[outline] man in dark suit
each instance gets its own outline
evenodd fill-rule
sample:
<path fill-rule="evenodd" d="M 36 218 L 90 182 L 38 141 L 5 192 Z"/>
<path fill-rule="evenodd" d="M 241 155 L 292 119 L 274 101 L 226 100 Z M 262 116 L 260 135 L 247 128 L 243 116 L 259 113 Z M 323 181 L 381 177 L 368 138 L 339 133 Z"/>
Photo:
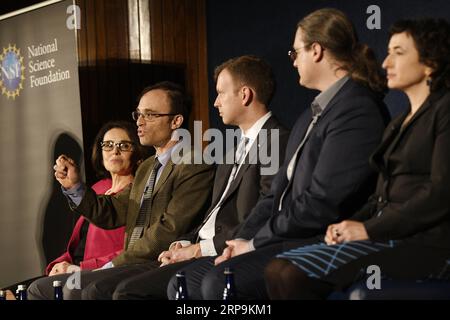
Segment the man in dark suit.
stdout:
<path fill-rule="evenodd" d="M 171 153 L 176 152 L 178 144 L 176 140 L 172 140 L 173 134 L 187 119 L 189 112 L 189 102 L 181 87 L 169 82 L 163 82 L 144 89 L 141 95 L 137 109 L 132 113 L 138 127 L 138 135 L 142 145 L 155 147 L 156 154 L 143 162 L 137 170 L 133 184 L 114 196 L 97 196 L 94 191 L 80 182 L 80 176 L 77 168 L 72 160 L 64 156 L 58 157 L 55 167 L 55 177 L 60 182 L 73 210 L 98 226 L 107 229 L 126 226 L 126 234 L 123 252 L 99 270 L 95 271 L 82 271 L 81 275 L 73 286 L 64 285 L 64 299 L 80 299 L 82 291 L 100 279 L 108 279 L 112 282 L 118 281 L 127 270 L 123 266 L 130 265 L 138 265 L 158 257 L 158 254 L 181 235 L 193 229 L 201 220 L 206 209 L 209 205 L 214 174 L 214 166 L 202 164 L 173 163 Z M 52 281 L 59 280 L 66 284 L 70 273 L 36 280 L 30 287 L 28 291 L 30 299 L 53 299 Z"/>
<path fill-rule="evenodd" d="M 342 13 L 333 9 L 324 9 L 299 24 L 293 47 L 289 54 L 300 76 L 300 85 L 321 91 L 312 104 L 300 117 L 292 130 L 288 143 L 285 162 L 274 179 L 270 194 L 258 203 L 233 240 L 227 242 L 228 246 L 218 258 L 204 258 L 182 269 L 186 274 L 188 289 L 192 299 L 221 299 L 225 282 L 224 273 L 225 268 L 232 268 L 234 272 L 238 299 L 252 298 L 267 299 L 263 275 L 264 268 L 271 258 L 291 247 L 316 242 L 319 235 L 323 234 L 329 224 L 341 220 L 355 212 L 365 201 L 374 187 L 374 175 L 368 164 L 369 156 L 380 140 L 387 120 L 387 110 L 376 90 L 384 88 L 381 75 L 375 67 L 377 61 L 369 61 L 362 52 L 369 50 L 356 42 L 352 25 Z M 173 276 L 168 288 L 169 298 L 175 298 L 176 280 Z M 329 27 L 328 22 L 333 22 L 333 27 Z M 331 34 L 330 30 L 340 31 Z"/>
<path fill-rule="evenodd" d="M 267 196 L 273 178 L 284 158 L 288 132 L 271 113 L 267 107 L 272 97 L 274 89 L 274 80 L 272 71 L 269 65 L 261 59 L 253 56 L 241 56 L 227 61 L 216 68 L 215 73 L 218 94 L 214 105 L 218 110 L 225 124 L 239 126 L 241 133 L 241 138 L 237 148 L 229 151 L 224 159 L 224 163 L 218 165 L 214 183 L 212 203 L 203 221 L 194 232 L 184 235 L 171 245 L 169 249 L 161 253 L 158 260 L 147 264 L 148 271 L 124 279 L 112 292 L 110 287 L 100 284 L 91 290 L 87 298 L 92 299 L 112 298 L 117 299 L 165 299 L 167 295 L 166 291 L 168 282 L 178 269 L 203 256 L 215 256 L 225 248 L 225 241 L 233 235 L 241 222 L 243 222 L 259 199 Z"/>

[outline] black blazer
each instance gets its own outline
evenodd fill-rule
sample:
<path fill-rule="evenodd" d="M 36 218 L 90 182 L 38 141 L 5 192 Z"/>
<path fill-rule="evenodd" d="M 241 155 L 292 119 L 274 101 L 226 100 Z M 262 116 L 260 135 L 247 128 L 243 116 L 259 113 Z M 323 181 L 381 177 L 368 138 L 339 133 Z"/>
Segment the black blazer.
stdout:
<path fill-rule="evenodd" d="M 215 235 L 213 239 L 216 251 L 220 254 L 226 246 L 225 241 L 231 239 L 236 229 L 245 219 L 249 214 L 259 199 L 265 197 L 269 193 L 271 184 L 275 174 L 269 175 L 261 175 L 261 169 L 271 165 L 262 163 L 254 157 L 261 148 L 267 148 L 269 155 L 277 150 L 272 148 L 278 148 L 279 156 L 279 166 L 283 165 L 287 141 L 289 136 L 289 131 L 281 125 L 275 117 L 271 116 L 265 123 L 262 128 L 267 130 L 268 137 L 265 145 L 263 145 L 264 141 L 260 139 L 261 131 L 258 137 L 258 143 L 255 142 L 250 150 L 229 189 L 217 214 L 215 224 Z M 229 164 L 218 164 L 216 171 L 213 190 L 212 203 L 202 224 L 194 232 L 179 239 L 188 240 L 192 242 L 198 242 L 198 233 L 205 223 L 209 215 L 221 198 L 228 181 L 233 165 Z M 279 129 L 279 141 L 276 141 L 276 145 L 272 145 L 271 140 L 271 129 Z"/>
<path fill-rule="evenodd" d="M 236 236 L 237 238 L 254 239 L 255 248 L 275 242 L 312 237 L 325 232 L 328 225 L 348 217 L 364 204 L 375 187 L 375 175 L 369 165 L 369 156 L 379 143 L 388 119 L 388 112 L 380 97 L 361 84 L 349 79 L 333 98 L 323 112 L 300 153 L 296 164 L 292 183 L 283 201 L 283 207 L 278 211 L 280 197 L 288 183 L 286 172 L 287 166 L 303 137 L 312 118 L 312 113 L 310 107 L 300 116 L 291 133 L 288 143 L 285 162 L 274 179 L 269 196 L 259 202 Z"/>
<path fill-rule="evenodd" d="M 376 191 L 366 206 L 352 218 L 363 222 L 371 240 L 379 241 L 405 239 L 407 241 L 446 248 L 450 248 L 450 94 L 447 90 L 431 94 L 407 125 L 403 129 L 401 126 L 409 110 L 392 121 L 386 130 L 382 142 L 371 158 L 371 163 L 379 173 Z"/>

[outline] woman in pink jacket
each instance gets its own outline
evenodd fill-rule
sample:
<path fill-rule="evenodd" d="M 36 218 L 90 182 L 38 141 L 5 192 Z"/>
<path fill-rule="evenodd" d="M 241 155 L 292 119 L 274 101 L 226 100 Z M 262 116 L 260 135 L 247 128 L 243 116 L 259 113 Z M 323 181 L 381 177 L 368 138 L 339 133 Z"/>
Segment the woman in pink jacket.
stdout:
<path fill-rule="evenodd" d="M 114 121 L 106 124 L 101 128 L 95 140 L 92 155 L 93 166 L 99 176 L 105 177 L 92 186 L 97 194 L 116 194 L 132 183 L 136 168 L 143 159 L 144 151 L 139 142 L 135 126 L 131 123 L 123 121 Z M 46 275 L 53 275 L 91 269 L 96 269 L 101 267 L 120 253 L 123 248 L 125 227 L 109 230 L 101 229 L 90 223 L 81 216 L 75 226 L 68 244 L 66 252 L 49 264 L 46 269 Z"/>

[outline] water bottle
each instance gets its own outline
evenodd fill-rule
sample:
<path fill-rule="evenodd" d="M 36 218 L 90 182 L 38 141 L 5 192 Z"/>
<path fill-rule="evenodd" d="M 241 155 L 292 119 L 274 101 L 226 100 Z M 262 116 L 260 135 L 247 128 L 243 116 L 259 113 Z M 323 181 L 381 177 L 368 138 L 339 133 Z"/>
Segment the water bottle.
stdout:
<path fill-rule="evenodd" d="M 62 282 L 57 280 L 55 280 L 54 282 L 53 280 L 54 296 L 54 300 L 63 300 L 63 295 Z"/>
<path fill-rule="evenodd" d="M 234 281 L 234 274 L 231 268 L 227 267 L 224 271 L 225 279 L 225 287 L 223 293 L 223 300 L 236 300 L 236 293 Z"/>
<path fill-rule="evenodd" d="M 175 298 L 177 300 L 188 300 L 188 296 L 186 280 L 185 272 L 183 271 L 176 273 L 177 283 L 177 290 Z"/>
<path fill-rule="evenodd" d="M 2 290 L 0 290 L 0 301 L 5 300 L 6 300 L 6 292 Z"/>
<path fill-rule="evenodd" d="M 27 300 L 27 286 L 25 285 L 18 285 L 17 292 L 17 299 L 20 300 Z"/>

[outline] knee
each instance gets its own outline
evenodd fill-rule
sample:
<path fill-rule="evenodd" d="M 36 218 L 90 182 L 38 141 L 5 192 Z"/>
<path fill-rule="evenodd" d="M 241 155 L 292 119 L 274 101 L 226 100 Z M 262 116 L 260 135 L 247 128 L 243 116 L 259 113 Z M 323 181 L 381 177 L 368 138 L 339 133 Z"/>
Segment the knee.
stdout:
<path fill-rule="evenodd" d="M 204 300 L 221 300 L 223 295 L 224 283 L 225 280 L 223 274 L 223 268 L 216 267 L 210 270 L 204 277 L 201 284 L 201 290 L 202 296 Z"/>
<path fill-rule="evenodd" d="M 264 277 L 266 282 L 268 286 L 279 284 L 285 281 L 289 281 L 288 277 L 286 280 L 286 269 L 290 267 L 291 263 L 288 261 L 283 259 L 275 258 L 276 259 L 272 259 L 266 267 L 264 271 Z"/>
<path fill-rule="evenodd" d="M 168 284 L 167 291 L 167 296 L 169 300 L 175 300 L 177 291 L 177 278 L 176 276 L 172 276 Z"/>
<path fill-rule="evenodd" d="M 27 296 L 29 300 L 49 300 L 54 298 L 50 296 L 48 296 L 49 291 L 47 287 L 50 287 L 50 284 L 49 277 L 44 277 L 46 278 L 39 279 L 35 281 L 30 284 L 27 290 Z"/>
<path fill-rule="evenodd" d="M 67 286 L 66 285 L 63 289 L 63 296 L 64 300 L 80 300 L 81 298 L 81 290 L 76 288 L 67 288 Z"/>
<path fill-rule="evenodd" d="M 138 297 L 130 291 L 130 287 L 129 289 L 126 282 L 122 282 L 118 284 L 113 293 L 112 298 L 114 300 L 127 300 L 138 299 Z"/>
<path fill-rule="evenodd" d="M 114 291 L 112 297 L 113 300 L 129 300 L 127 292 L 125 292 L 123 287 L 119 284 Z"/>
<path fill-rule="evenodd" d="M 81 290 L 81 299 L 84 300 L 99 300 L 102 295 L 99 289 L 97 284 L 94 282 L 90 282 L 86 287 Z"/>
<path fill-rule="evenodd" d="M 290 299 L 288 291 L 288 288 L 290 288 L 290 283 L 294 282 L 292 276 L 289 271 L 293 266 L 289 261 L 282 259 L 275 258 L 270 261 L 266 267 L 264 271 L 264 276 L 266 288 L 267 293 L 270 299 Z"/>

